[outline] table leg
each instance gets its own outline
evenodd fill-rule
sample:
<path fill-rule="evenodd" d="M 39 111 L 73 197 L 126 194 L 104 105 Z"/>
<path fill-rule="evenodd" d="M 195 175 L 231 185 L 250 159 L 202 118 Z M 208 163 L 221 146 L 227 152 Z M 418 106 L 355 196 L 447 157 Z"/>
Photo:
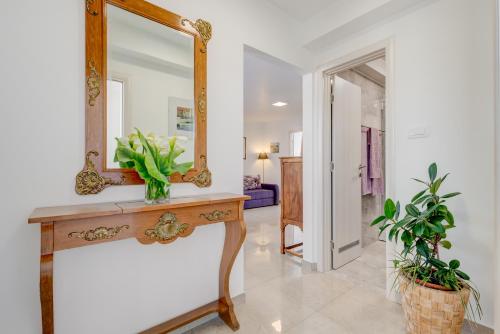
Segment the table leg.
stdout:
<path fill-rule="evenodd" d="M 53 223 L 43 223 L 41 227 L 41 245 L 40 268 L 40 296 L 42 319 L 43 334 L 54 334 L 53 299 Z"/>
<path fill-rule="evenodd" d="M 286 225 L 281 222 L 280 224 L 281 236 L 281 243 L 280 248 L 281 254 L 285 254 L 285 237 Z"/>
<path fill-rule="evenodd" d="M 219 281 L 219 302 L 223 304 L 219 311 L 219 316 L 229 327 L 235 331 L 239 329 L 239 324 L 235 314 L 233 305 L 229 291 L 229 279 L 232 267 L 245 238 L 246 232 L 246 227 L 243 218 L 241 220 L 230 222 L 225 222 L 225 227 L 226 233 L 224 246 L 220 268 Z M 240 216 L 243 217 L 242 212 Z"/>

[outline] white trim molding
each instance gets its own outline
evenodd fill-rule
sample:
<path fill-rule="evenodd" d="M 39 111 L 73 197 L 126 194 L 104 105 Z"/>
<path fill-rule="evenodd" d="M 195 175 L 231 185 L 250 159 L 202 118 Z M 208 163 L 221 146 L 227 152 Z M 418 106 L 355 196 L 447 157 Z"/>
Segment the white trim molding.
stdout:
<path fill-rule="evenodd" d="M 312 187 L 311 196 L 304 196 L 304 207 L 311 207 L 312 225 L 312 237 L 315 257 L 312 261 L 317 263 L 318 271 L 322 272 L 332 270 L 331 251 L 330 247 L 331 235 L 331 217 L 330 206 L 331 201 L 330 144 L 330 106 L 329 91 L 330 87 L 329 80 L 331 74 L 350 67 L 354 64 L 362 63 L 366 57 L 381 56 L 376 52 L 384 52 L 387 64 L 386 85 L 386 115 L 385 119 L 386 139 L 386 187 L 387 197 L 396 197 L 394 181 L 397 177 L 393 158 L 395 149 L 394 144 L 395 130 L 394 123 L 395 113 L 393 109 L 394 83 L 394 38 L 388 38 L 378 43 L 368 46 L 327 63 L 314 70 L 312 84 L 313 88 L 312 117 L 312 133 L 304 133 L 304 136 L 311 140 L 312 156 L 311 155 Z M 387 297 L 393 300 L 397 300 L 397 296 L 391 292 L 393 271 L 388 267 L 387 274 Z M 392 260 L 394 252 L 394 247 L 393 243 L 387 243 L 386 250 L 387 260 Z"/>

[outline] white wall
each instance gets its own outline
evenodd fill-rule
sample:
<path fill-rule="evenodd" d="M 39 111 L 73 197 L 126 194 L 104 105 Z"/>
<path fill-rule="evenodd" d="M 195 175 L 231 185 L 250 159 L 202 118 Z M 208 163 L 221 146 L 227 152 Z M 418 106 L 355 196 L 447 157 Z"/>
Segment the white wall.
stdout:
<path fill-rule="evenodd" d="M 460 191 L 464 194 L 449 204 L 455 213 L 457 228 L 449 233 L 455 248 L 443 254 L 446 259 L 455 257 L 461 260 L 464 271 L 470 273 L 481 294 L 484 318 L 479 322 L 492 328 L 494 309 L 494 250 L 495 246 L 494 159 L 494 53 L 495 11 L 494 0 L 475 1 L 463 0 L 442 0 L 410 14 L 333 44 L 328 52 L 316 55 L 316 64 L 322 65 L 385 39 L 392 38 L 394 42 L 394 85 L 392 100 L 392 147 L 388 147 L 395 157 L 393 174 L 389 176 L 396 180 L 393 194 L 397 199 L 406 200 L 420 188 L 409 179 L 412 177 L 425 177 L 426 166 L 436 160 L 441 170 L 451 172 L 443 191 Z M 408 140 L 408 131 L 415 126 L 425 126 L 431 132 L 429 137 L 416 140 Z M 321 97 L 321 87 L 316 87 L 315 95 Z M 308 202 L 304 204 L 312 207 L 314 203 Z M 310 138 L 318 138 L 309 133 Z"/>
<path fill-rule="evenodd" d="M 40 311 L 38 289 L 39 261 L 39 226 L 28 226 L 26 220 L 34 207 L 138 199 L 143 198 L 143 188 L 139 186 L 113 187 L 98 195 L 82 197 L 74 193 L 74 178 L 83 166 L 84 158 L 85 41 L 84 0 L 61 0 L 45 2 L 22 0 L 5 4 L 0 19 L 0 30 L 10 33 L 0 34 L 2 49 L 0 102 L 2 139 L 0 149 L 3 155 L 0 172 L 3 177 L 0 202 L 2 273 L 0 277 L 0 323 L 4 333 L 29 334 L 40 332 Z M 224 233 L 223 225 L 200 227 L 190 237 L 166 246 L 143 246 L 133 239 L 64 251 L 56 253 L 54 270 L 56 331 L 60 333 L 130 333 L 139 331 L 218 297 L 217 274 Z M 213 176 L 213 187 L 202 190 L 188 184 L 174 186 L 173 196 L 226 191 L 238 193 L 242 191 L 243 81 L 243 44 L 247 44 L 298 65 L 304 64 L 305 54 L 288 39 L 291 22 L 260 1 L 227 0 L 211 1 L 179 0 L 156 0 L 151 1 L 190 18 L 203 17 L 213 24 L 213 40 L 209 43 L 208 64 L 208 160 Z M 234 296 L 243 293 L 243 259 L 240 255 L 235 264 L 231 278 L 231 290 Z"/>
<path fill-rule="evenodd" d="M 499 89 L 500 85 L 500 26 L 499 18 L 500 20 L 500 1 L 496 0 L 496 72 L 496 83 L 495 87 L 496 93 L 496 105 L 495 122 L 496 148 L 495 152 L 496 160 L 496 185 L 495 183 L 496 191 L 495 201 L 496 205 L 496 252 L 495 261 L 496 271 L 495 280 L 496 284 L 495 295 L 495 331 L 500 334 L 500 284 L 497 283 L 500 282 L 500 209 L 498 205 L 498 202 L 500 198 L 500 122 L 500 93 Z"/>
<path fill-rule="evenodd" d="M 289 145 L 290 132 L 295 131 L 302 131 L 302 115 L 299 113 L 294 113 L 283 119 L 278 121 L 262 122 L 245 122 L 244 129 L 244 134 L 247 138 L 247 158 L 244 162 L 244 175 L 262 175 L 262 160 L 257 160 L 258 153 L 263 152 L 267 152 L 270 160 L 265 160 L 264 173 L 265 183 L 278 184 L 281 188 L 281 176 L 280 157 L 285 157 L 290 156 L 290 143 Z M 280 153 L 270 153 L 270 142 L 280 142 Z"/>
<path fill-rule="evenodd" d="M 495 70 L 496 76 L 496 82 L 495 86 L 496 96 L 495 130 L 496 141 L 495 139 L 496 148 L 495 150 L 496 164 L 495 172 L 496 174 L 496 191 L 495 196 L 496 210 L 496 248 L 495 265 L 496 269 L 495 278 L 496 285 L 495 294 L 495 331 L 500 333 L 500 284 L 497 283 L 500 282 L 500 209 L 498 205 L 498 202 L 500 198 L 500 122 L 500 93 L 499 89 L 500 85 L 500 24 L 500 1 L 496 0 L 496 66 Z"/>

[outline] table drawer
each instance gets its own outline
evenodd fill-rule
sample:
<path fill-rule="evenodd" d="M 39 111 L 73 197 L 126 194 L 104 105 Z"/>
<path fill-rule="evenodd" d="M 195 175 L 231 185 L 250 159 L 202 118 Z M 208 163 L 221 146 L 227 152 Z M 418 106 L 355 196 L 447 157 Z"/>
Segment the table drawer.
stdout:
<path fill-rule="evenodd" d="M 127 213 L 105 217 L 82 219 L 59 222 L 54 225 L 54 250 L 60 250 L 128 238 L 135 238 L 142 243 L 148 244 L 153 242 L 168 243 L 173 241 L 180 237 L 185 237 L 192 233 L 197 226 L 221 222 L 238 221 L 239 217 L 239 203 L 223 203 L 198 206 L 175 208 L 160 210 Z"/>

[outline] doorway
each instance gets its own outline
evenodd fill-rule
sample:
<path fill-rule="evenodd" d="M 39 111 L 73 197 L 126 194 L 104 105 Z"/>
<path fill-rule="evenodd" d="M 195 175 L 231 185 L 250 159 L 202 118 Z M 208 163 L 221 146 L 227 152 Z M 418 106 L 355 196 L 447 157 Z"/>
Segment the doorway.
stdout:
<path fill-rule="evenodd" d="M 290 187 L 290 182 L 283 182 L 282 162 L 293 158 L 299 159 L 302 155 L 302 77 L 301 70 L 290 64 L 248 46 L 244 47 L 244 96 L 243 143 L 244 147 L 243 162 L 243 193 L 251 198 L 245 202 L 244 211 L 248 232 L 244 247 L 245 253 L 245 288 L 249 291 L 260 287 L 265 283 L 274 279 L 297 275 L 301 272 L 301 259 L 302 247 L 283 250 L 283 246 L 299 245 L 302 241 L 302 231 L 292 224 L 283 230 L 281 226 L 283 212 L 300 215 L 301 209 L 299 205 L 292 206 L 283 199 L 285 191 Z M 290 256 L 292 251 L 300 256 Z"/>
<path fill-rule="evenodd" d="M 367 275 L 372 277 L 380 288 L 385 289 L 386 284 L 385 273 L 387 267 L 385 239 L 383 235 L 379 237 L 378 228 L 370 226 L 371 222 L 383 213 L 383 204 L 385 200 L 385 120 L 386 74 L 385 51 L 381 51 L 329 73 L 329 90 L 331 94 L 330 113 L 330 121 L 331 201 L 331 268 L 348 275 L 351 270 L 359 277 L 359 263 L 367 269 Z"/>

